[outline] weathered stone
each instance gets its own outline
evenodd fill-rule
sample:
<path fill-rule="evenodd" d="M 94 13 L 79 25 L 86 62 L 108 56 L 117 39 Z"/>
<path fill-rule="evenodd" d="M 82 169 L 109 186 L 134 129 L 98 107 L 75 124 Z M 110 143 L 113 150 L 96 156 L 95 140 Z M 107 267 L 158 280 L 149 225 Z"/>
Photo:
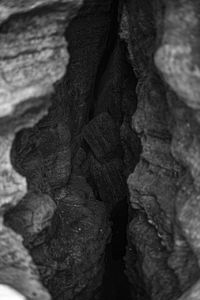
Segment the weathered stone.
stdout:
<path fill-rule="evenodd" d="M 51 194 L 51 192 L 55 189 L 66 185 L 70 175 L 71 167 L 70 133 L 67 127 L 62 122 L 55 120 L 49 120 L 48 116 L 42 120 L 34 128 L 25 130 L 18 134 L 13 146 L 12 155 L 13 164 L 21 175 L 26 176 L 29 190 L 37 191 Z M 55 141 L 52 144 L 51 141 Z"/>
<path fill-rule="evenodd" d="M 12 287 L 18 291 L 28 299 L 35 300 L 43 299 L 46 300 L 50 300 L 50 297 L 46 291 L 42 286 L 38 279 L 39 279 L 38 273 L 27 250 L 22 246 L 22 238 L 11 230 L 7 228 L 1 226 L 0 237 L 1 242 L 0 253 L 0 266 L 1 270 L 0 275 L 0 280 L 1 284 L 4 284 Z"/>
<path fill-rule="evenodd" d="M 97 0 L 93 1 L 89 0 L 85 0 L 83 5 L 79 12 L 78 16 L 72 20 L 66 32 L 66 37 L 69 44 L 70 61 L 66 75 L 58 84 L 56 88 L 57 96 L 61 103 L 62 109 L 69 126 L 72 138 L 80 134 L 81 131 L 88 121 L 90 110 L 93 106 L 95 82 L 99 67 L 103 58 L 104 53 L 107 49 L 107 40 L 108 40 L 113 21 L 111 18 L 113 12 L 112 5 L 112 0 Z"/>
<path fill-rule="evenodd" d="M 91 189 L 81 176 L 80 162 L 74 159 L 82 146 L 80 135 L 83 126 L 87 121 L 92 104 L 95 82 L 101 60 L 107 48 L 107 37 L 109 37 L 113 11 L 111 0 L 107 1 L 86 1 L 77 18 L 72 21 L 66 33 L 71 55 L 71 60 L 64 78 L 60 80 L 65 70 L 64 58 L 67 64 L 66 43 L 63 37 L 63 24 L 68 24 L 67 7 L 72 8 L 72 13 L 75 4 L 71 1 L 63 1 L 61 6 L 52 2 L 52 6 L 46 12 L 46 5 L 38 5 L 44 23 L 40 24 L 37 8 L 33 8 L 31 18 L 25 23 L 18 26 L 19 34 L 24 35 L 23 48 L 29 50 L 28 39 L 33 37 L 34 47 L 34 53 L 41 49 L 41 56 L 37 59 L 38 68 L 35 79 L 35 69 L 31 64 L 34 57 L 26 58 L 31 67 L 25 71 L 32 69 L 33 74 L 28 73 L 25 84 L 29 84 L 28 80 L 41 86 L 45 96 L 50 85 L 56 80 L 55 91 L 51 99 L 52 103 L 47 116 L 31 129 L 26 129 L 19 132 L 15 140 L 12 151 L 12 162 L 17 171 L 27 178 L 28 188 L 32 194 L 40 195 L 34 205 L 25 200 L 19 208 L 19 216 L 21 212 L 26 219 L 22 223 L 20 232 L 24 238 L 24 243 L 28 248 L 39 270 L 42 281 L 56 300 L 65 298 L 90 299 L 101 283 L 103 274 L 103 256 L 109 231 L 107 218 L 103 203 L 96 201 Z M 44 194 L 50 195 L 57 204 L 56 213 L 51 221 L 52 214 L 50 212 L 47 229 L 41 219 L 42 231 L 37 231 L 29 217 L 36 214 L 44 204 L 46 213 L 50 203 L 50 197 Z M 9 221 L 12 227 L 19 221 L 17 207 Z M 31 204 L 31 211 L 22 211 L 23 206 L 27 207 Z M 80 176 L 73 181 L 74 174 L 78 174 Z M 31 33 L 27 30 L 34 24 Z M 46 49 L 49 57 L 42 51 Z M 90 44 L 90 51 L 86 50 Z M 43 30 L 38 30 L 41 25 Z M 34 38 L 36 31 L 38 35 Z"/>
<path fill-rule="evenodd" d="M 116 155 L 117 151 L 120 151 L 120 137 L 115 124 L 112 119 L 108 113 L 104 113 L 100 114 L 96 117 L 90 122 L 88 124 L 83 130 L 83 136 L 86 141 L 90 147 L 97 159 L 103 160 L 107 160 L 111 157 Z"/>
<path fill-rule="evenodd" d="M 14 135 L 10 133 L 8 136 L 1 136 L 0 139 L 1 146 L 0 149 L 1 164 L 0 181 L 0 204 L 1 210 L 6 206 L 11 205 L 9 204 L 16 205 L 19 200 L 25 195 L 26 191 L 26 183 L 25 178 L 21 177 L 13 168 L 10 161 L 10 152 L 12 144 L 14 137 Z"/>
<path fill-rule="evenodd" d="M 55 300 L 100 300 L 110 296 L 117 297 L 120 290 L 113 287 L 118 274 L 118 262 L 107 264 L 117 272 L 106 284 L 111 283 L 110 293 L 102 296 L 99 289 L 104 271 L 104 255 L 110 232 L 108 213 L 113 221 L 120 206 L 126 205 L 127 192 L 126 179 L 129 175 L 128 184 L 130 195 L 129 209 L 128 244 L 126 258 L 126 272 L 131 284 L 132 299 L 145 300 L 199 299 L 200 222 L 199 215 L 200 174 L 199 107 L 199 38 L 200 6 L 197 0 L 127 0 L 123 2 L 110 0 L 85 0 L 84 4 L 65 32 L 66 26 L 81 4 L 81 0 L 21 0 L 16 3 L 0 0 L 0 68 L 0 136 L 1 169 L 0 176 L 1 216 L 6 212 L 5 219 L 1 218 L 0 238 L 0 288 L 10 287 L 19 292 L 18 296 L 30 299 L 51 299 L 40 282 L 40 278 Z M 112 225 L 113 233 L 112 243 L 108 248 L 117 248 L 112 257 L 122 248 L 113 239 L 126 228 L 120 218 L 118 226 Z M 40 273 L 40 277 L 28 253 L 21 243 L 27 247 Z M 66 72 L 66 66 L 69 56 L 66 50 L 67 43 L 65 37 L 69 43 L 70 61 Z M 5 226 L 9 226 L 22 235 L 23 239 Z M 126 42 L 118 40 L 119 22 L 121 22 L 120 37 Z M 104 278 L 112 277 L 110 269 Z M 122 253 L 119 264 L 123 270 Z M 26 182 L 22 176 L 26 177 L 28 192 L 26 196 Z M 55 91 L 50 98 L 54 82 Z M 38 123 L 48 109 L 48 114 Z M 119 280 L 120 288 L 124 280 Z"/>
<path fill-rule="evenodd" d="M 197 258 L 191 248 L 189 244 L 185 239 L 180 228 L 180 227 L 175 224 L 174 233 L 174 247 L 172 252 L 168 260 L 168 265 L 169 265 L 171 269 L 173 269 L 175 273 L 178 278 L 181 290 L 185 291 L 192 286 L 191 285 L 195 283 L 199 278 L 200 274 L 200 270 L 197 262 Z"/>
<path fill-rule="evenodd" d="M 44 242 L 46 234 L 44 234 L 44 230 L 48 229 L 51 225 L 52 218 L 56 209 L 56 205 L 52 199 L 48 196 L 44 194 L 27 193 L 25 197 L 21 200 L 19 204 L 9 211 L 5 218 L 6 225 L 9 226 L 16 232 L 23 236 L 24 240 L 24 245 L 28 247 L 32 244 L 37 245 Z"/>
<path fill-rule="evenodd" d="M 94 111 L 96 116 L 103 112 L 109 113 L 118 128 L 122 123 L 124 119 L 130 119 L 136 107 L 136 96 L 135 91 L 136 83 L 136 79 L 133 72 L 131 67 L 128 63 L 126 53 L 125 43 L 117 39 L 114 49 L 109 60 L 105 71 L 102 76 L 98 85 L 96 102 L 94 104 Z"/>
<path fill-rule="evenodd" d="M 175 237 L 175 245 L 179 244 L 179 259 L 176 255 L 176 260 L 180 266 L 181 251 L 186 256 L 185 243 L 180 242 L 180 234 L 182 240 L 186 237 L 189 258 L 188 264 L 184 266 L 184 260 L 181 261 L 184 267 L 184 271 L 179 276 L 180 280 L 184 282 L 184 277 L 188 278 L 190 284 L 186 283 L 184 288 L 188 288 L 193 284 L 195 285 L 179 299 L 195 299 L 199 297 L 199 284 L 193 282 L 199 278 L 199 268 L 194 259 L 199 260 L 199 218 L 198 214 L 199 208 L 199 189 L 200 185 L 199 176 L 199 80 L 199 39 L 198 35 L 199 21 L 199 3 L 196 1 L 181 1 L 167 2 L 163 22 L 163 28 L 162 43 L 155 54 L 155 63 L 162 73 L 166 81 L 177 94 L 170 91 L 168 93 L 168 102 L 174 121 L 171 129 L 172 133 L 172 154 L 176 159 L 185 169 L 185 173 L 178 186 L 178 191 L 176 199 L 176 215 L 179 227 L 179 233 Z M 173 253 L 170 258 L 173 260 Z M 195 265 L 192 269 L 192 264 Z"/>
<path fill-rule="evenodd" d="M 167 260 L 167 254 L 161 243 L 156 231 L 152 225 L 148 224 L 146 217 L 143 213 L 137 213 L 137 216 L 135 216 L 129 226 L 129 232 L 130 238 L 132 243 L 136 249 L 137 255 L 139 262 L 139 267 L 141 270 L 144 282 L 146 289 L 151 299 L 177 299 L 180 294 L 180 291 L 177 287 L 177 279 L 170 268 L 168 267 Z M 133 269 L 135 268 L 137 269 L 138 264 L 136 261 L 136 264 Z"/>
<path fill-rule="evenodd" d="M 32 10 L 33 6 L 38 6 L 38 2 L 34 4 L 30 1 L 24 5 L 20 2 L 19 9 L 16 9 L 16 15 L 8 19 L 5 23 L 1 25 L 0 40 L 1 51 L 0 62 L 1 71 L 0 84 L 0 101 L 1 103 L 0 116 L 3 117 L 15 112 L 20 102 L 30 100 L 34 98 L 36 103 L 39 97 L 49 94 L 52 90 L 53 83 L 64 75 L 65 71 L 65 67 L 68 60 L 68 55 L 66 49 L 66 42 L 63 36 L 67 19 L 69 19 L 74 12 L 76 7 L 82 3 L 78 0 L 76 1 L 57 1 L 56 10 L 47 9 L 52 3 L 52 1 L 40 4 L 41 13 L 38 15 L 36 10 Z M 4 1 L 3 6 L 4 15 L 8 17 L 10 12 L 6 12 L 7 6 Z M 31 10 L 30 14 L 19 13 L 24 10 Z M 8 4 L 10 6 L 12 4 L 10 0 Z"/>
<path fill-rule="evenodd" d="M 156 26 L 156 22 L 154 18 L 154 13 L 153 8 L 155 4 L 155 1 L 149 1 L 141 0 L 143 1 L 135 0 L 127 0 L 125 5 L 123 9 L 123 14 L 121 26 L 121 37 L 127 41 L 131 61 L 134 71 L 137 76 L 141 75 L 145 75 L 148 68 L 153 68 L 152 62 L 155 48 Z M 159 6 L 158 2 L 156 6 Z M 134 53 L 132 52 L 134 48 Z"/>
<path fill-rule="evenodd" d="M 200 281 L 198 280 L 196 284 L 192 287 L 179 298 L 179 300 L 195 300 L 199 299 L 200 293 Z"/>
<path fill-rule="evenodd" d="M 136 133 L 131 127 L 131 123 L 127 121 L 124 121 L 121 126 L 120 129 L 120 136 L 123 149 L 123 159 L 125 167 L 124 173 L 127 178 L 133 171 L 135 167 L 139 160 L 139 158 L 141 151 L 141 143 Z"/>
<path fill-rule="evenodd" d="M 58 205 L 53 223 L 54 231 L 51 238 L 42 245 L 31 250 L 31 254 L 39 269 L 43 281 L 48 287 L 54 299 L 61 299 L 64 297 L 68 299 L 74 299 L 79 293 L 83 293 L 86 290 L 90 291 L 90 298 L 101 282 L 101 278 L 103 274 L 103 266 L 102 257 L 104 252 L 107 239 L 110 232 L 105 210 L 103 204 L 96 200 L 91 189 L 82 176 L 74 176 L 68 186 L 68 187 L 63 193 L 56 196 Z M 99 279 L 95 284 L 95 277 Z"/>
<path fill-rule="evenodd" d="M 158 77 L 154 76 L 150 76 L 145 78 L 143 82 L 141 82 L 138 88 L 138 107 L 133 119 L 133 124 L 134 128 L 141 138 L 142 147 L 142 152 L 140 162 L 136 167 L 134 173 L 130 176 L 128 181 L 131 194 L 131 202 L 134 207 L 142 207 L 147 214 L 149 222 L 150 222 L 158 229 L 158 234 L 162 237 L 164 245 L 169 249 L 172 247 L 172 231 L 174 202 L 171 199 L 175 198 L 176 190 L 176 184 L 178 176 L 181 174 L 181 169 L 171 154 L 170 143 L 171 138 L 168 129 L 168 117 L 169 113 L 167 106 L 166 96 L 164 92 L 164 87 Z"/>
<path fill-rule="evenodd" d="M 15 300 L 25 300 L 24 296 L 22 295 L 18 292 L 10 287 L 6 285 L 1 284 L 0 287 L 0 296 L 2 300 L 12 299 Z"/>
<path fill-rule="evenodd" d="M 156 72 L 153 60 L 156 47 L 162 39 L 164 44 L 159 48 L 155 57 L 157 66 L 162 70 L 167 81 L 181 96 L 190 97 L 182 94 L 184 89 L 189 92 L 193 78 L 189 78 L 183 89 L 182 85 L 189 73 L 185 71 L 189 66 L 186 56 L 177 57 L 178 50 L 182 49 L 179 44 L 183 41 L 190 40 L 197 35 L 195 31 L 192 38 L 191 30 L 192 22 L 190 16 L 190 6 L 196 7 L 199 5 L 194 1 L 183 1 L 167 2 L 166 9 L 162 1 L 146 1 L 131 1 L 127 1 L 122 18 L 121 37 L 125 39 L 127 43 L 133 68 L 139 80 L 137 88 L 138 104 L 136 112 L 133 116 L 132 126 L 141 139 L 142 149 L 140 161 L 134 172 L 129 178 L 128 182 L 131 195 L 131 204 L 138 216 L 143 213 L 150 226 L 154 227 L 163 249 L 163 256 L 158 254 L 158 266 L 154 265 L 154 257 L 149 257 L 146 262 L 146 268 L 142 270 L 142 264 L 139 257 L 145 257 L 146 251 L 141 247 L 141 253 L 132 266 L 130 258 L 127 262 L 127 269 L 134 274 L 134 264 L 138 270 L 136 274 L 143 272 L 142 277 L 147 278 L 147 284 L 152 285 L 152 290 L 159 289 L 159 279 L 154 281 L 147 277 L 158 268 L 162 274 L 162 267 L 163 263 L 168 270 L 170 266 L 169 279 L 174 281 L 174 287 L 177 292 L 176 297 L 192 285 L 199 276 L 199 269 L 195 255 L 198 251 L 198 234 L 195 229 L 198 225 L 198 205 L 196 200 L 193 183 L 188 184 L 188 190 L 184 183 L 179 181 L 185 173 L 185 165 L 191 169 L 195 184 L 199 187 L 198 166 L 198 142 L 197 133 L 198 127 L 197 123 L 198 118 L 196 113 L 196 125 L 191 110 L 187 109 L 168 88 Z M 171 296 L 168 282 L 165 287 L 163 284 L 162 297 L 157 293 L 151 295 L 152 299 L 166 299 L 174 297 L 173 292 Z M 130 240 L 130 247 L 134 248 L 136 243 L 136 247 L 149 242 L 144 234 L 137 244 L 136 240 Z M 184 190 L 177 198 L 177 192 L 181 186 L 189 191 Z M 188 27 L 184 37 L 183 30 L 188 22 L 191 23 Z M 137 219 L 133 218 L 131 225 L 137 227 Z M 156 236 L 152 235 L 152 245 L 156 240 Z M 187 18 L 181 18 L 186 15 L 187 6 L 189 10 Z M 131 251 L 127 250 L 127 257 L 131 257 Z M 189 103 L 191 107 L 191 100 L 184 100 Z M 141 222 L 141 228 L 146 226 Z M 149 286 L 145 290 L 148 294 Z M 198 14 L 198 8 L 194 16 Z M 185 66 L 182 70 L 181 64 Z M 169 52 L 165 52 L 167 48 Z"/>
<path fill-rule="evenodd" d="M 93 179 L 99 195 L 100 199 L 105 203 L 109 210 L 112 210 L 117 203 L 121 201 L 125 201 L 127 194 L 127 188 L 125 182 L 125 176 L 123 173 L 123 161 L 117 158 L 112 159 L 105 163 L 101 163 L 92 156 L 90 161 L 91 165 L 90 169 L 91 171 L 91 175 Z"/>
<path fill-rule="evenodd" d="M 166 4 L 164 23 L 164 32 L 162 38 L 162 43 L 155 55 L 155 62 L 157 66 L 163 74 L 165 79 L 169 84 L 185 102 L 188 106 L 196 109 L 200 109 L 200 94 L 199 87 L 200 79 L 199 40 L 199 34 L 198 34 L 200 18 L 200 6 L 198 1 L 190 0 L 186 1 L 182 0 L 177 0 L 175 1 L 170 1 Z"/>
<path fill-rule="evenodd" d="M 50 9 L 53 5 L 58 4 L 58 0 L 35 0 L 37 1 L 29 0 L 27 1 L 21 0 L 16 3 L 13 3 L 13 0 L 7 0 L 9 1 L 1 0 L 0 5 L 1 13 L 0 17 L 0 21 L 1 23 L 7 19 L 12 15 L 16 14 L 25 13 L 32 11 L 32 10 L 50 7 Z M 63 0 L 59 1 L 59 5 L 61 5 L 67 3 L 68 3 L 75 6 L 74 7 L 81 3 L 80 1 L 68 0 Z"/>
<path fill-rule="evenodd" d="M 30 299 L 42 299 L 49 300 L 50 296 L 40 282 L 38 273 L 27 250 L 22 246 L 22 238 L 11 230 L 4 226 L 2 217 L 5 211 L 9 208 L 16 205 L 26 193 L 26 180 L 16 172 L 11 163 L 11 148 L 16 133 L 21 129 L 35 125 L 47 111 L 50 101 L 50 94 L 53 90 L 53 83 L 63 76 L 68 60 L 68 56 L 64 34 L 65 28 L 69 21 L 75 13 L 80 5 L 82 1 L 72 1 L 29 1 L 18 1 L 18 4 L 11 1 L 0 1 L 0 21 L 1 25 L 0 34 L 0 43 L 1 47 L 0 62 L 1 73 L 0 78 L 0 144 L 1 159 L 0 190 L 1 199 L 0 203 L 1 217 L 0 240 L 0 285 L 9 286 L 19 292 L 23 298 Z M 28 213 L 29 220 L 24 216 L 29 225 L 30 237 L 38 232 L 48 225 L 44 219 L 46 213 L 52 211 L 52 202 L 47 212 L 49 197 L 45 196 L 47 201 L 37 215 L 39 209 L 37 201 L 40 198 L 35 198 L 32 204 L 28 198 L 26 204 L 30 204 L 30 216 Z M 36 224 L 41 226 L 37 227 Z"/>

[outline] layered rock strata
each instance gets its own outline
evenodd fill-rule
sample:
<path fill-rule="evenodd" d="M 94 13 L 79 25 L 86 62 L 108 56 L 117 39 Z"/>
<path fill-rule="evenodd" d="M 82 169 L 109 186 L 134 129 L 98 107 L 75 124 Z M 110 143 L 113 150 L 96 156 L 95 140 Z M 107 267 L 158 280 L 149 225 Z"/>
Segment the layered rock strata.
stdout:
<path fill-rule="evenodd" d="M 131 285 L 132 297 L 141 300 L 183 300 L 198 299 L 200 294 L 199 243 L 199 36 L 200 7 L 197 0 L 150 1 L 138 0 L 115 1 L 111 0 L 85 0 L 76 17 L 68 24 L 82 3 L 78 0 L 26 1 L 0 1 L 0 68 L 0 148 L 1 154 L 0 191 L 1 195 L 0 260 L 0 293 L 7 288 L 7 292 L 29 299 L 56 299 L 93 300 L 120 296 L 118 266 L 123 273 L 123 265 L 116 249 L 113 253 L 118 260 L 107 263 L 115 269 L 115 273 L 111 270 L 103 277 L 109 279 L 110 293 L 102 295 L 102 282 L 104 270 L 106 246 L 111 240 L 111 229 L 118 228 L 113 234 L 114 238 L 121 230 L 116 224 L 116 219 L 120 224 L 120 207 L 125 207 L 130 189 L 128 241 L 126 255 L 126 273 Z M 109 215 L 115 224 L 109 223 Z M 128 176 L 128 188 L 126 182 Z"/>
<path fill-rule="evenodd" d="M 18 205 L 6 213 L 6 224 L 24 237 L 24 244 L 29 251 L 39 271 L 42 282 L 49 290 L 53 299 L 89 299 L 98 295 L 103 276 L 105 247 L 110 235 L 110 226 L 108 220 L 108 213 L 115 205 L 119 201 L 125 200 L 127 191 L 123 169 L 123 149 L 120 136 L 120 127 L 123 121 L 125 129 L 129 126 L 131 113 L 135 106 L 131 104 L 125 106 L 128 100 L 126 86 L 131 83 L 132 74 L 124 56 L 124 47 L 118 42 L 114 52 L 117 36 L 115 16 L 118 8 L 112 1 L 98 1 L 94 2 L 87 0 L 81 8 L 77 17 L 73 19 L 65 34 L 69 44 L 70 62 L 64 77 L 55 83 L 55 92 L 51 98 L 52 104 L 47 115 L 32 128 L 22 130 L 18 133 L 13 145 L 11 158 L 15 169 L 27 179 L 28 193 Z M 115 64 L 120 64 L 120 68 L 117 74 L 116 82 L 108 82 L 114 87 L 110 97 L 107 86 L 102 99 L 108 97 L 108 103 L 114 99 L 114 92 L 118 96 L 115 106 L 121 115 L 121 119 L 112 116 L 101 100 L 97 99 L 98 82 L 105 72 L 104 59 L 110 62 L 110 72 L 114 72 Z M 98 112 L 94 112 L 94 102 L 98 102 L 100 108 Z M 123 110 L 129 111 L 129 117 L 125 118 Z M 131 157 L 131 147 L 127 157 Z M 124 140 L 128 130 L 124 131 Z"/>
<path fill-rule="evenodd" d="M 182 295 L 180 299 L 198 299 L 200 295 L 199 282 L 199 272 L 195 279 L 191 280 L 191 275 L 199 265 L 199 178 L 199 95 L 199 34 L 198 36 L 200 6 L 198 2 L 194 1 L 177 1 L 177 3 L 168 4 L 166 7 L 164 23 L 164 33 L 162 37 L 161 44 L 155 55 L 155 63 L 162 73 L 166 81 L 176 93 L 177 97 L 172 93 L 168 93 L 168 101 L 174 121 L 172 129 L 172 142 L 171 146 L 172 154 L 181 165 L 185 168 L 185 172 L 178 185 L 178 191 L 176 195 L 176 215 L 178 226 L 181 228 L 182 236 L 176 235 L 175 240 L 176 250 L 170 258 L 170 263 L 173 264 L 175 255 L 175 260 L 179 261 L 176 271 L 181 280 L 182 290 L 186 292 Z M 184 260 L 185 268 L 180 265 L 180 253 L 180 248 L 185 249 L 187 244 L 192 251 L 186 253 L 192 257 L 191 252 L 195 254 L 195 259 L 192 265 Z M 187 292 L 187 288 L 190 288 Z"/>
<path fill-rule="evenodd" d="M 135 170 L 130 176 L 128 181 L 131 205 L 134 211 L 129 227 L 129 244 L 127 250 L 127 272 L 134 288 L 141 299 L 178 299 L 180 295 L 194 284 L 193 288 L 179 299 L 197 299 L 199 295 L 197 281 L 200 275 L 198 263 L 198 216 L 198 128 L 198 106 L 197 101 L 198 87 L 198 63 L 197 54 L 198 44 L 196 32 L 198 25 L 198 4 L 194 1 L 180 1 L 159 3 L 155 1 L 126 1 L 121 26 L 121 36 L 126 40 L 133 69 L 139 80 L 137 88 L 138 105 L 137 110 L 132 119 L 132 125 L 141 139 L 143 149 L 140 157 L 140 161 Z M 155 68 L 154 57 L 156 65 L 164 74 L 164 79 Z M 165 79 L 177 94 L 177 96 L 165 83 Z"/>
<path fill-rule="evenodd" d="M 0 62 L 1 73 L 0 78 L 0 139 L 1 143 L 0 148 L 1 155 L 0 190 L 1 197 L 0 204 L 1 213 L 0 242 L 0 282 L 1 292 L 7 285 L 7 292 L 14 296 L 29 299 L 50 299 L 48 292 L 42 285 L 40 281 L 38 272 L 29 253 L 24 247 L 22 243 L 22 237 L 4 225 L 3 218 L 8 209 L 16 205 L 26 193 L 27 188 L 25 178 L 18 174 L 12 165 L 10 157 L 12 144 L 15 137 L 16 132 L 25 127 L 33 126 L 46 113 L 49 106 L 50 100 L 49 96 L 53 89 L 53 83 L 63 76 L 68 60 L 68 56 L 64 34 L 65 29 L 69 21 L 74 15 L 82 1 L 19 1 L 17 4 L 12 1 L 0 1 L 0 43 L 1 47 Z M 51 213 L 54 206 L 51 199 L 50 201 Z M 39 230 L 35 227 L 33 231 Z"/>
<path fill-rule="evenodd" d="M 131 117 L 136 107 L 135 87 L 136 80 L 130 66 L 127 61 L 125 44 L 119 40 L 117 23 L 118 5 L 112 1 L 91 1 L 87 0 L 80 10 L 77 17 L 72 20 L 65 34 L 69 44 L 70 60 L 65 76 L 55 84 L 55 92 L 51 98 L 52 103 L 47 115 L 32 128 L 22 130 L 18 133 L 13 145 L 11 158 L 15 169 L 22 175 L 26 177 L 29 192 L 18 205 L 6 214 L 6 224 L 23 236 L 24 242 L 38 268 L 42 282 L 49 290 L 53 299 L 89 299 L 100 293 L 100 287 L 104 270 L 104 260 L 105 248 L 110 236 L 110 225 L 108 221 L 108 216 L 115 208 L 117 204 L 127 200 L 126 177 L 133 170 L 138 159 L 138 150 L 140 146 L 138 139 L 130 127 Z"/>

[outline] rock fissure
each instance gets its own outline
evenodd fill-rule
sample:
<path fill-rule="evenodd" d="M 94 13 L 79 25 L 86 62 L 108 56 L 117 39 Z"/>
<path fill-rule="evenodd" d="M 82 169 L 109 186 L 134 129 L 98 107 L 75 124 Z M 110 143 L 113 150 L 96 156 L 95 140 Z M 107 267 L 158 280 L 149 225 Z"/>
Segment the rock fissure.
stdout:
<path fill-rule="evenodd" d="M 36 0 L 21 0 L 17 2 L 0 0 L 0 43 L 1 47 L 0 62 L 0 160 L 1 164 L 0 179 L 0 298 L 6 300 L 12 294 L 16 299 L 37 300 L 192 300 L 198 300 L 200 296 L 199 240 L 200 224 L 199 209 L 200 189 L 199 98 L 199 37 L 200 7 L 197 0 L 92 0 Z"/>

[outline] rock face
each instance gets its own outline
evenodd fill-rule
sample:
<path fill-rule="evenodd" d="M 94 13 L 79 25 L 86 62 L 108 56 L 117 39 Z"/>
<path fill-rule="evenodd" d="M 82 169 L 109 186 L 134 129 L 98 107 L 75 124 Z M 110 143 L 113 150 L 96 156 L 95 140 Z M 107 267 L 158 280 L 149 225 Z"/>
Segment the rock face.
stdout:
<path fill-rule="evenodd" d="M 0 1 L 0 153 L 1 170 L 0 175 L 0 298 L 11 294 L 17 299 L 90 300 L 115 299 L 162 300 L 196 300 L 200 298 L 199 240 L 200 236 L 199 198 L 200 193 L 199 86 L 199 36 L 200 6 L 197 0 L 126 0 L 122 1 L 106 0 L 71 0 L 4 1 Z M 124 263 L 122 258 L 125 254 L 126 276 L 124 277 Z M 129 287 L 126 279 L 130 284 L 131 295 L 125 294 Z"/>
<path fill-rule="evenodd" d="M 0 20 L 1 24 L 0 35 L 1 52 L 0 57 L 0 65 L 1 69 L 0 82 L 0 138 L 1 142 L 0 149 L 1 154 L 0 191 L 1 226 L 0 231 L 0 284 L 1 290 L 6 289 L 9 294 L 12 290 L 13 296 L 29 299 L 50 299 L 48 292 L 43 287 L 40 281 L 38 272 L 28 252 L 22 244 L 22 238 L 17 234 L 3 224 L 3 215 L 9 208 L 17 204 L 26 192 L 26 183 L 25 178 L 18 174 L 12 166 L 10 159 L 10 153 L 12 145 L 16 132 L 25 127 L 33 126 L 46 112 L 49 105 L 49 95 L 53 88 L 53 83 L 63 76 L 68 61 L 68 57 L 64 35 L 65 27 L 77 10 L 81 3 L 80 1 L 21 1 L 17 3 L 13 3 L 13 1 L 0 1 Z M 34 211 L 32 217 L 30 216 L 31 211 L 28 208 L 27 212 L 30 218 L 27 221 L 30 227 L 31 236 L 38 232 L 40 224 L 43 229 L 40 218 L 46 218 L 46 222 L 48 217 L 36 215 Z M 48 197 L 49 205 L 48 211 L 52 214 L 54 205 Z M 31 227 L 32 218 L 35 220 L 39 227 L 35 224 Z M 53 3 L 58 8 L 52 10 Z M 33 209 L 36 202 L 30 207 Z M 40 7 L 41 13 L 37 14 Z"/>
<path fill-rule="evenodd" d="M 197 1 L 183 1 L 171 1 L 171 3 L 167 5 L 165 12 L 165 18 L 163 23 L 164 32 L 161 45 L 157 51 L 155 57 L 156 64 L 163 74 L 165 79 L 174 90 L 189 107 L 198 110 L 199 108 L 199 87 L 198 87 L 200 78 L 199 75 L 199 42 L 198 35 L 200 6 Z"/>
<path fill-rule="evenodd" d="M 138 297 L 145 299 L 149 295 L 150 299 L 178 299 L 180 295 L 190 288 L 180 299 L 195 299 L 199 298 L 198 282 L 195 284 L 199 277 L 198 254 L 198 153 L 198 91 L 198 37 L 196 33 L 199 22 L 199 6 L 196 1 L 160 1 L 130 1 L 125 3 L 121 27 L 121 36 L 126 40 L 131 62 L 135 73 L 139 79 L 137 89 L 138 105 L 137 110 L 132 119 L 132 126 L 141 138 L 142 150 L 139 163 L 128 179 L 131 205 L 134 211 L 129 227 L 129 245 L 126 258 L 128 275 L 133 287 L 137 290 Z M 158 70 L 163 71 L 164 79 L 160 74 Z M 137 284 L 138 278 L 141 280 L 141 284 Z M 165 85 L 165 80 L 170 86 Z M 159 69 L 155 69 L 155 64 Z"/>
<path fill-rule="evenodd" d="M 50 293 L 53 299 L 92 299 L 100 296 L 104 269 L 104 257 L 106 245 L 110 238 L 111 231 L 108 217 L 119 201 L 126 201 L 127 193 L 125 165 L 133 170 L 137 156 L 138 141 L 136 137 L 129 140 L 129 148 L 125 142 L 132 131 L 130 127 L 131 116 L 136 106 L 134 88 L 134 76 L 130 66 L 127 62 L 125 44 L 118 39 L 117 15 L 118 7 L 112 0 L 102 1 L 88 1 L 84 2 L 77 16 L 72 20 L 65 33 L 69 45 L 70 61 L 66 72 L 63 78 L 56 81 L 55 90 L 51 97 L 52 102 L 47 115 L 31 128 L 26 128 L 18 132 L 12 146 L 11 157 L 12 163 L 16 171 L 27 179 L 28 192 L 19 204 L 7 212 L 5 216 L 5 224 L 23 237 L 23 244 L 28 250 L 39 272 L 41 281 Z M 56 38 L 53 31 L 58 32 L 56 36 L 59 40 L 59 30 L 54 28 L 53 19 L 50 23 L 52 29 L 52 38 Z M 52 15 L 56 18 L 57 11 L 52 4 Z M 59 68 L 53 65 L 53 58 L 50 67 L 58 72 Z M 59 43 L 55 39 L 56 46 L 60 49 Z M 133 101 L 129 99 L 129 94 L 133 95 Z M 58 10 L 58 14 L 62 15 L 62 9 Z M 124 158 L 124 151 L 126 151 L 126 162 Z M 39 81 L 43 87 L 46 83 Z M 110 78 L 110 74 L 114 74 L 114 78 Z M 44 25 L 44 30 L 50 31 Z M 55 55 L 58 60 L 61 56 Z M 130 166 L 127 161 L 132 161 Z"/>

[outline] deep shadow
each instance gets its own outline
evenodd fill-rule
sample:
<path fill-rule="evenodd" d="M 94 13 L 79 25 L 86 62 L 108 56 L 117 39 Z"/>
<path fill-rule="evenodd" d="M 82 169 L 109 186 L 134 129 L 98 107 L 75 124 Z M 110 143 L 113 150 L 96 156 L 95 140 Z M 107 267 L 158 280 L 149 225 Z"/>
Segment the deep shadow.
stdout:
<path fill-rule="evenodd" d="M 128 280 L 124 272 L 125 268 L 124 256 L 125 256 L 127 241 L 128 209 L 128 205 L 126 200 L 119 202 L 111 216 L 112 226 L 112 236 L 110 244 L 107 247 L 105 255 L 105 272 L 103 281 L 103 285 L 102 300 L 131 300 L 130 289 L 129 285 Z"/>

